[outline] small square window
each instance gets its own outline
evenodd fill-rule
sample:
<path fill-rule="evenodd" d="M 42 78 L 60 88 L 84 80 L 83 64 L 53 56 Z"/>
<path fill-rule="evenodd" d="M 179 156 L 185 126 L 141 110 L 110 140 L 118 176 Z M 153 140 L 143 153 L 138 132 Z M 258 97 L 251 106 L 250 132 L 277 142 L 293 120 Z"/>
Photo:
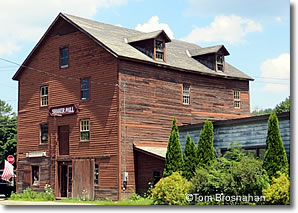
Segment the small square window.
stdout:
<path fill-rule="evenodd" d="M 240 109 L 240 101 L 234 101 L 234 108 L 239 109 Z"/>
<path fill-rule="evenodd" d="M 40 140 L 42 144 L 44 144 L 48 143 L 48 124 L 41 124 L 40 127 Z"/>
<path fill-rule="evenodd" d="M 183 84 L 183 104 L 188 105 L 190 104 L 190 86 L 185 84 Z"/>
<path fill-rule="evenodd" d="M 41 102 L 40 101 L 41 106 L 48 106 L 48 86 L 42 86 L 40 90 Z"/>
<path fill-rule="evenodd" d="M 68 61 L 69 57 L 68 48 L 61 48 L 60 51 L 60 66 L 61 68 L 65 68 L 68 67 L 69 63 Z"/>
<path fill-rule="evenodd" d="M 89 141 L 90 139 L 90 124 L 89 120 L 81 120 L 80 125 L 80 137 L 81 141 Z"/>

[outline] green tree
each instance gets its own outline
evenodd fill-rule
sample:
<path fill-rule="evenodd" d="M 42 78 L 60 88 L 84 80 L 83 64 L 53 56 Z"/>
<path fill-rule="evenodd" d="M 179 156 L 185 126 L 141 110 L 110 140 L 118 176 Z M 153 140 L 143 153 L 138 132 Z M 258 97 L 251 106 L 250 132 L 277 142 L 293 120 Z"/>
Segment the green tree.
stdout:
<path fill-rule="evenodd" d="M 185 148 L 183 156 L 184 163 L 183 168 L 183 175 L 186 179 L 190 180 L 193 175 L 194 175 L 197 164 L 197 150 L 196 146 L 194 142 L 189 135 L 188 133 L 187 135 Z"/>
<path fill-rule="evenodd" d="M 171 132 L 168 143 L 166 155 L 165 169 L 164 170 L 163 176 L 166 177 L 177 171 L 181 171 L 183 166 L 183 159 L 180 141 L 179 136 L 179 132 L 178 127 L 176 123 L 176 118 L 174 118 L 173 121 L 172 125 Z"/>
<path fill-rule="evenodd" d="M 198 143 L 198 150 L 197 154 L 198 160 L 197 159 L 198 165 L 198 167 L 205 168 L 206 168 L 213 164 L 216 159 L 213 145 L 214 136 L 213 129 L 213 125 L 211 121 L 206 120 L 204 124 L 203 128 L 200 133 L 200 137 Z"/>
<path fill-rule="evenodd" d="M 290 100 L 290 96 L 287 98 L 275 107 L 273 111 L 276 113 L 286 112 L 290 112 L 290 104 L 291 106 Z"/>
<path fill-rule="evenodd" d="M 278 119 L 275 113 L 273 113 L 269 116 L 268 123 L 268 127 L 266 143 L 266 150 L 264 159 L 263 163 L 263 167 L 267 172 L 270 179 L 276 176 L 276 172 L 279 171 L 285 172 L 288 168 L 288 162 L 286 153 L 281 136 L 280 135 L 279 124 Z"/>
<path fill-rule="evenodd" d="M 4 159 L 6 159 L 8 155 L 13 155 L 16 159 L 16 146 L 17 138 L 16 140 L 17 134 L 17 119 L 16 115 L 12 111 L 12 107 L 6 103 L 4 101 L 0 100 L 0 168 L 4 168 Z"/>

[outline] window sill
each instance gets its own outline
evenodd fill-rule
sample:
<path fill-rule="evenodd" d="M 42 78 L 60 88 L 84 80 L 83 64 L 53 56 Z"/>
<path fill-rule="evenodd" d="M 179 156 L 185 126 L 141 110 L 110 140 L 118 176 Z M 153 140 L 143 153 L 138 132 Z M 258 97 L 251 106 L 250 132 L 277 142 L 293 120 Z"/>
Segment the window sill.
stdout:
<path fill-rule="evenodd" d="M 59 69 L 64 69 L 69 67 L 69 65 L 64 65 L 59 67 L 61 68 Z"/>
<path fill-rule="evenodd" d="M 47 143 L 41 143 L 38 145 L 43 146 L 44 146 L 47 145 L 45 146 L 49 145 L 48 141 Z"/>
<path fill-rule="evenodd" d="M 90 140 L 81 140 L 78 142 L 83 143 L 90 143 Z"/>

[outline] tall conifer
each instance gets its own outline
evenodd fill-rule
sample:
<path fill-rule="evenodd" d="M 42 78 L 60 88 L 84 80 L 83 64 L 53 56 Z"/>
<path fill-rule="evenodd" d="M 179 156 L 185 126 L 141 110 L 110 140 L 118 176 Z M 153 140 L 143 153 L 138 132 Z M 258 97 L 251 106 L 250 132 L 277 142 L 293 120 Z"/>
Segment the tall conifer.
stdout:
<path fill-rule="evenodd" d="M 280 135 L 279 124 L 278 119 L 275 113 L 272 113 L 269 117 L 268 122 L 268 126 L 266 144 L 266 148 L 265 157 L 263 163 L 263 167 L 267 172 L 267 173 L 271 180 L 272 177 L 276 177 L 276 172 L 279 171 L 287 171 L 288 167 L 288 162 L 286 153 L 281 136 Z"/>
<path fill-rule="evenodd" d="M 182 171 L 183 163 L 183 158 L 182 153 L 179 136 L 179 131 L 176 122 L 176 118 L 173 119 L 173 120 L 170 137 L 169 138 L 167 150 L 166 154 L 166 158 L 165 167 L 163 175 L 165 177 L 170 175 L 174 172 L 178 171 Z"/>
<path fill-rule="evenodd" d="M 197 155 L 198 159 L 198 167 L 200 168 L 204 168 L 208 169 L 208 167 L 214 163 L 216 159 L 214 151 L 213 142 L 214 139 L 213 126 L 212 122 L 206 120 L 204 124 L 203 128 L 200 133 L 200 137 L 198 143 L 198 151 Z"/>
<path fill-rule="evenodd" d="M 184 160 L 183 173 L 182 173 L 185 178 L 189 180 L 193 177 L 197 164 L 197 150 L 196 146 L 194 142 L 189 135 L 188 133 L 186 139 L 185 151 L 184 149 L 183 160 Z"/>

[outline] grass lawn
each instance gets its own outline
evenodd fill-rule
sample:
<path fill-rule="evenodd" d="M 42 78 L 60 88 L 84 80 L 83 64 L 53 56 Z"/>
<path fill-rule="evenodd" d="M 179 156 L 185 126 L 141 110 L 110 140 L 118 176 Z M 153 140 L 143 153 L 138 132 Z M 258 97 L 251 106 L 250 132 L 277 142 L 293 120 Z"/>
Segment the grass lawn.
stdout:
<path fill-rule="evenodd" d="M 140 198 L 142 199 L 134 200 L 126 200 L 116 201 L 102 200 L 88 201 L 84 201 L 77 199 L 63 199 L 55 202 L 59 202 L 76 203 L 88 203 L 96 205 L 152 205 L 152 200 L 148 199 Z"/>

